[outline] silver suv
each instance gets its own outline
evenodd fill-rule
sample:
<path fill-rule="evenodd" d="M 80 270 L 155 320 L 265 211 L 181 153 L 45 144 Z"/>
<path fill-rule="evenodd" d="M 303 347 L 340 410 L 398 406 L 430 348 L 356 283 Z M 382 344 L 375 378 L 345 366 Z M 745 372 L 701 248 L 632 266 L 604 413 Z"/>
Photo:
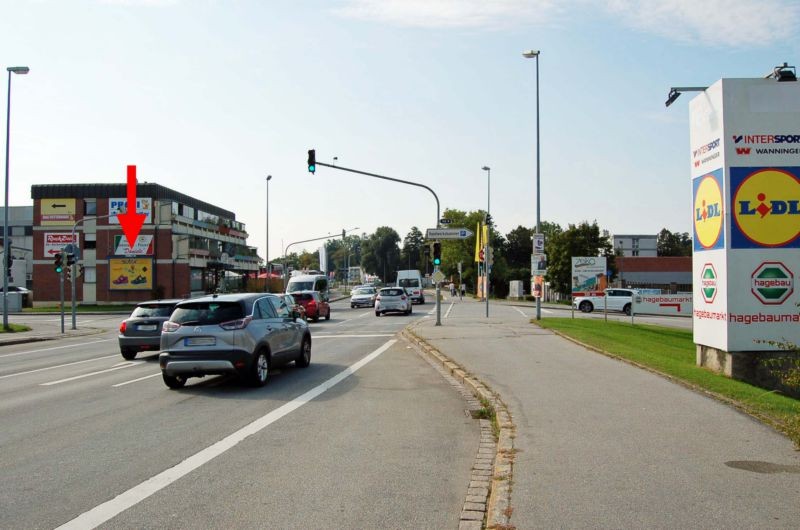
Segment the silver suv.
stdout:
<path fill-rule="evenodd" d="M 182 388 L 190 377 L 201 377 L 206 375 L 234 373 L 253 386 L 263 386 L 267 381 L 270 368 L 294 361 L 298 367 L 309 367 L 311 356 L 311 336 L 307 325 L 287 303 L 283 297 L 261 293 L 245 293 L 207 296 L 184 301 L 178 304 L 169 319 L 162 327 L 159 362 L 165 384 L 172 389 Z"/>

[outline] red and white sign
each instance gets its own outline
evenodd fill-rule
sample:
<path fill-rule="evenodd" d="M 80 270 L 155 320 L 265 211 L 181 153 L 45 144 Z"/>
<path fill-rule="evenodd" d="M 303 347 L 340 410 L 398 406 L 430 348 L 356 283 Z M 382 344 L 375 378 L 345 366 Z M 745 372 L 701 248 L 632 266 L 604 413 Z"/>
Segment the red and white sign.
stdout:
<path fill-rule="evenodd" d="M 79 246 L 79 233 L 74 233 L 74 240 L 70 232 L 65 232 L 63 233 L 45 233 L 44 242 L 44 248 L 43 255 L 46 257 L 51 257 L 62 250 L 65 246 L 71 243 Z"/>

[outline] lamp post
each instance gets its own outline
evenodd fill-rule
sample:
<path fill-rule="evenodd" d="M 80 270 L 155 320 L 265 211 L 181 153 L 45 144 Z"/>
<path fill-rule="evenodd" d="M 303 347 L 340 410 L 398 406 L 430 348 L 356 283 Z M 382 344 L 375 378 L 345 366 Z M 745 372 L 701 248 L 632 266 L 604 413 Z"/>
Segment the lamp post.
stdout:
<path fill-rule="evenodd" d="M 269 182 L 273 176 L 269 175 L 266 178 L 266 236 L 265 259 L 266 270 L 264 291 L 269 292 L 269 282 L 271 274 L 269 260 Z"/>
<path fill-rule="evenodd" d="M 490 168 L 484 165 L 481 169 L 487 172 L 487 217 L 486 221 L 487 229 L 486 227 L 487 237 L 484 243 L 484 266 L 485 278 L 484 295 L 486 303 L 486 317 L 489 318 L 489 280 L 490 276 L 489 271 L 489 235 L 491 231 L 489 224 L 490 218 Z"/>
<path fill-rule="evenodd" d="M 11 73 L 23 75 L 29 73 L 29 67 L 25 66 L 18 66 L 16 67 L 7 67 L 8 75 L 7 108 L 7 117 L 6 140 L 5 180 L 3 240 L 3 263 L 3 326 L 5 330 L 9 330 L 8 317 L 8 304 L 7 300 L 8 286 L 8 281 L 11 245 L 9 241 L 8 227 L 9 209 L 9 156 L 10 134 L 10 111 Z"/>
<path fill-rule="evenodd" d="M 540 50 L 530 50 L 522 53 L 524 58 L 536 58 L 536 213 L 536 228 L 535 232 L 539 233 L 541 224 L 540 211 L 541 211 L 540 204 L 540 123 L 539 100 L 539 60 Z M 540 291 L 540 296 L 536 298 L 536 319 L 541 321 L 541 297 L 543 293 Z"/>

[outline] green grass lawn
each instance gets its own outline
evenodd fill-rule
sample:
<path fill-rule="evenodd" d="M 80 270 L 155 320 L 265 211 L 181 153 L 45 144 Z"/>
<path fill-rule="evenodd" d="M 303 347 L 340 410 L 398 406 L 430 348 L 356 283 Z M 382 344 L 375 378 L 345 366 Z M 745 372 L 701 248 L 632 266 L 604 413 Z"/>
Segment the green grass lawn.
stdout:
<path fill-rule="evenodd" d="M 691 386 L 708 391 L 772 425 L 785 433 L 800 447 L 800 401 L 774 392 L 723 376 L 696 365 L 695 348 L 691 331 L 657 326 L 614 322 L 594 319 L 548 318 L 533 322 L 544 328 L 551 329 L 614 356 L 637 363 L 651 369 L 673 377 Z"/>
<path fill-rule="evenodd" d="M 131 313 L 135 305 L 132 304 L 128 305 L 76 305 L 76 312 L 80 313 L 87 312 L 122 312 Z M 48 306 L 28 308 L 23 308 L 23 313 L 46 313 L 59 312 L 60 310 L 58 305 L 54 305 L 52 306 Z M 71 304 L 65 301 L 64 308 L 65 313 L 71 313 Z"/>
<path fill-rule="evenodd" d="M 12 333 L 26 331 L 30 331 L 31 329 L 30 327 L 23 325 L 13 324 L 9 323 L 9 330 L 7 330 L 0 324 L 0 333 Z"/>

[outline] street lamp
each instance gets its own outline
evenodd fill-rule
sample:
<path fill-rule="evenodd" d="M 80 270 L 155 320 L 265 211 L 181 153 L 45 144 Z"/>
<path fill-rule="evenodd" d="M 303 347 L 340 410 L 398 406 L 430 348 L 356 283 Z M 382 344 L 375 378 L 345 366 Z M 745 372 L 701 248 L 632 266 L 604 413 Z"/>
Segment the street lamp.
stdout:
<path fill-rule="evenodd" d="M 3 259 L 4 263 L 3 268 L 3 326 L 5 330 L 9 330 L 8 317 L 8 305 L 7 300 L 10 257 L 11 245 L 9 241 L 8 227 L 9 209 L 9 162 L 10 128 L 10 109 L 11 73 L 23 75 L 29 73 L 29 67 L 25 66 L 18 66 L 16 67 L 7 67 L 8 75 L 7 108 L 6 152 L 5 169 L 5 191 L 4 214 L 3 239 L 4 254 Z"/>
<path fill-rule="evenodd" d="M 539 98 L 539 60 L 540 50 L 528 50 L 521 55 L 526 58 L 536 58 L 536 213 L 536 228 L 535 233 L 540 233 L 541 218 L 540 217 L 540 125 Z M 540 296 L 536 298 L 536 319 L 541 321 L 541 297 L 543 293 L 540 290 Z"/>
<path fill-rule="evenodd" d="M 486 226 L 487 237 L 484 243 L 484 264 L 485 280 L 484 293 L 486 304 L 486 317 L 489 318 L 489 239 L 489 235 L 491 231 L 489 224 L 490 218 L 490 168 L 484 165 L 481 169 L 487 172 L 487 207 Z"/>
<path fill-rule="evenodd" d="M 266 237 L 265 258 L 266 270 L 264 291 L 268 293 L 269 287 L 269 281 L 271 274 L 269 259 L 269 182 L 273 176 L 269 175 L 266 178 Z"/>

